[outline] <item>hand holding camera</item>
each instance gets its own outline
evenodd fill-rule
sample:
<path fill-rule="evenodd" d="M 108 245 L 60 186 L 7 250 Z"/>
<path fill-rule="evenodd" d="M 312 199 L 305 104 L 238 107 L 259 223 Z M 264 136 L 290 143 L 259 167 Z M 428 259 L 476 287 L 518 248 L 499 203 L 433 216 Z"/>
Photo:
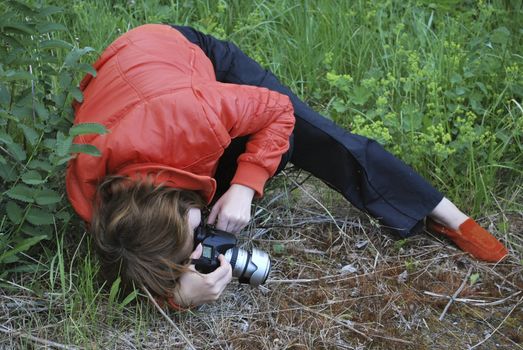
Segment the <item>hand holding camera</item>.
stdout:
<path fill-rule="evenodd" d="M 197 271 L 194 264 L 189 266 L 190 272 L 183 273 L 179 280 L 178 286 L 174 294 L 174 301 L 178 304 L 184 307 L 194 306 L 215 301 L 219 298 L 225 288 L 232 278 L 232 270 L 231 266 L 224 256 L 218 256 L 219 266 L 213 272 L 206 274 L 196 273 Z M 199 244 L 191 255 L 191 259 L 198 258 L 202 253 L 202 246 Z"/>
<path fill-rule="evenodd" d="M 232 276 L 237 277 L 240 283 L 250 284 L 252 286 L 258 286 L 266 281 L 271 268 L 271 262 L 267 253 L 255 248 L 250 252 L 237 247 L 237 240 L 236 236 L 230 233 L 207 226 L 200 225 L 194 232 L 194 242 L 195 246 L 202 245 L 202 253 L 200 257 L 192 260 L 197 270 L 203 273 L 209 273 L 216 270 L 220 264 L 218 257 L 223 254 L 232 267 Z"/>
<path fill-rule="evenodd" d="M 238 278 L 238 282 L 257 286 L 265 282 L 271 269 L 271 262 L 267 253 L 255 248 L 250 252 L 237 247 L 237 237 L 230 233 L 212 228 L 208 226 L 199 225 L 194 232 L 194 251 L 190 257 L 193 263 L 189 268 L 193 271 L 183 274 L 180 278 L 178 287 L 174 295 L 176 303 L 183 306 L 198 305 L 217 300 L 233 276 Z M 192 273 L 197 271 L 201 273 Z"/>

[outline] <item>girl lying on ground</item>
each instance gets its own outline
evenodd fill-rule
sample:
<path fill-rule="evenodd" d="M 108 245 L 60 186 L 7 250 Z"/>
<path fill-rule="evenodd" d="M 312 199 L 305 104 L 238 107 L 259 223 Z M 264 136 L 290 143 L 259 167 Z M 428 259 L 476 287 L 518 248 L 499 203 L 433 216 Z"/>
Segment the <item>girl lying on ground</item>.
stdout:
<path fill-rule="evenodd" d="M 80 154 L 68 164 L 67 191 L 71 202 L 77 212 L 89 225 L 101 262 L 103 275 L 110 281 L 120 276 L 124 286 L 145 286 L 157 297 L 169 299 L 173 307 L 196 305 L 216 300 L 231 280 L 231 265 L 220 255 L 220 267 L 208 274 L 197 273 L 189 261 L 201 255 L 201 245 L 193 246 L 193 231 L 201 223 L 201 208 L 210 203 L 213 207 L 206 222 L 221 230 L 239 232 L 249 223 L 252 197 L 262 197 L 265 183 L 289 162 L 309 172 L 339 192 L 356 207 L 366 212 L 403 237 L 411 236 L 422 230 L 426 220 L 429 230 L 447 236 L 459 247 L 478 259 L 495 263 L 508 255 L 505 247 L 411 169 L 372 140 L 347 132 L 314 111 L 278 81 L 272 73 L 262 68 L 231 43 L 218 40 L 188 27 L 152 24 L 141 26 L 121 36 L 106 49 L 95 64 L 97 77 L 89 75 L 81 82 L 84 102 L 75 105 L 75 123 L 96 122 L 106 126 L 109 134 L 78 137 L 74 142 L 94 144 L 102 153 L 101 157 Z"/>

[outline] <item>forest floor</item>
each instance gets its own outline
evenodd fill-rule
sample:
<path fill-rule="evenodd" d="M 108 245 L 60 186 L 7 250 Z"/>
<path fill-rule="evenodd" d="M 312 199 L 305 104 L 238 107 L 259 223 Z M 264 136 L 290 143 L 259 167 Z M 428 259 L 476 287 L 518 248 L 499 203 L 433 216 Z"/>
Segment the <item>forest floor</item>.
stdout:
<path fill-rule="evenodd" d="M 80 322 L 77 315 L 83 310 L 69 311 L 60 300 L 49 295 L 37 299 L 22 289 L 18 295 L 0 295 L 0 349 L 25 348 L 42 345 L 59 348 L 138 349 L 324 349 L 523 349 L 523 268 L 518 244 L 511 246 L 511 256 L 499 264 L 490 264 L 477 261 L 460 251 L 448 241 L 425 232 L 409 239 L 400 239 L 388 233 L 374 221 L 355 209 L 338 195 L 320 183 L 310 179 L 302 183 L 303 176 L 283 175 L 269 189 L 264 199 L 256 206 L 254 219 L 249 229 L 250 239 L 244 240 L 270 253 L 272 260 L 272 271 L 266 283 L 256 289 L 233 281 L 218 302 L 184 313 L 165 310 L 163 317 L 145 297 L 115 313 L 107 303 L 107 298 L 101 299 L 92 320 L 87 311 Z M 505 232 L 516 238 L 523 227 L 523 212 L 493 214 L 478 220 L 496 235 L 504 238 L 495 228 L 502 215 L 510 223 Z M 63 333 L 63 322 L 90 329 L 77 332 L 85 336 Z"/>

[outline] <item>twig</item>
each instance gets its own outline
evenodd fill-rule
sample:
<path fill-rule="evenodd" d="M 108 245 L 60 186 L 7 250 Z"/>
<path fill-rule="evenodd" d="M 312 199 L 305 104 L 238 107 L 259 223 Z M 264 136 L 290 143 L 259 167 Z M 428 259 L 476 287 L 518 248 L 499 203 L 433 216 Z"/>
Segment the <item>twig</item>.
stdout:
<path fill-rule="evenodd" d="M 181 330 L 174 322 L 163 310 L 158 304 L 154 298 L 150 293 L 147 288 L 143 287 L 142 288 L 142 289 L 147 295 L 149 299 L 154 305 L 157 309 L 162 315 L 173 327 L 180 335 L 184 340 L 189 348 L 193 350 L 195 350 L 196 349 L 192 343 L 185 335 Z"/>
<path fill-rule="evenodd" d="M 453 295 L 449 301 L 441 314 L 438 321 L 442 321 L 444 317 L 451 305 L 461 292 L 464 288 L 467 282 L 472 271 L 472 267 L 470 267 L 462 283 L 458 289 Z"/>
<path fill-rule="evenodd" d="M 56 342 L 41 338 L 28 334 L 23 333 L 19 331 L 0 325 L 0 332 L 27 339 L 39 344 L 42 344 L 46 346 L 51 347 L 62 349 L 69 349 L 73 350 L 80 349 L 84 349 L 76 346 L 64 345 Z"/>
<path fill-rule="evenodd" d="M 509 312 L 496 328 L 490 333 L 481 341 L 473 346 L 468 348 L 468 350 L 471 350 L 479 346 L 484 343 L 489 339 L 500 329 L 503 324 L 512 313 L 523 301 L 523 297 L 522 296 L 519 300 Z"/>
<path fill-rule="evenodd" d="M 520 292 L 522 291 L 518 291 L 502 299 L 491 302 L 490 302 L 483 300 L 477 299 L 459 298 L 455 298 L 454 301 L 459 302 L 466 303 L 470 303 L 471 305 L 478 306 L 492 306 L 499 305 L 516 296 L 522 293 Z M 443 298 L 447 299 L 451 299 L 451 297 L 447 295 L 441 294 L 436 293 L 428 291 L 424 291 L 424 294 L 429 295 L 435 297 Z"/>

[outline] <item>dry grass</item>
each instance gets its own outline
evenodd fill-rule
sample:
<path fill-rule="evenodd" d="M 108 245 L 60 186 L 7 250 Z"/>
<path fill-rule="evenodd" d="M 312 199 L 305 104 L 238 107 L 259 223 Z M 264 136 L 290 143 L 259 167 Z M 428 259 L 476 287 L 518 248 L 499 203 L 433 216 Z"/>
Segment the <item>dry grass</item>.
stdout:
<path fill-rule="evenodd" d="M 178 326 L 178 331 L 144 299 L 112 317 L 102 302 L 93 316 L 78 317 L 82 310 L 68 310 L 62 299 L 49 294 L 37 297 L 19 287 L 18 292 L 0 294 L 0 349 L 23 348 L 40 348 L 51 340 L 60 344 L 81 344 L 83 348 L 120 349 L 222 348 L 228 349 L 523 349 L 523 285 L 520 244 L 523 213 L 504 213 L 511 225 L 505 234 L 512 242 L 512 257 L 497 265 L 475 261 L 440 238 L 425 234 L 406 240 L 399 240 L 386 233 L 376 224 L 344 202 L 339 196 L 314 180 L 308 180 L 303 186 L 290 191 L 301 176 L 280 176 L 277 183 L 255 210 L 257 214 L 251 227 L 252 239 L 247 241 L 269 252 L 273 260 L 273 270 L 267 283 L 258 289 L 232 282 L 219 302 L 188 313 L 167 312 L 167 316 Z M 449 299 L 463 284 L 463 289 L 439 321 Z M 497 215 L 481 220 L 495 232 Z M 472 285 L 468 272 L 480 275 Z M 69 323 L 70 333 L 63 334 L 63 323 Z"/>

